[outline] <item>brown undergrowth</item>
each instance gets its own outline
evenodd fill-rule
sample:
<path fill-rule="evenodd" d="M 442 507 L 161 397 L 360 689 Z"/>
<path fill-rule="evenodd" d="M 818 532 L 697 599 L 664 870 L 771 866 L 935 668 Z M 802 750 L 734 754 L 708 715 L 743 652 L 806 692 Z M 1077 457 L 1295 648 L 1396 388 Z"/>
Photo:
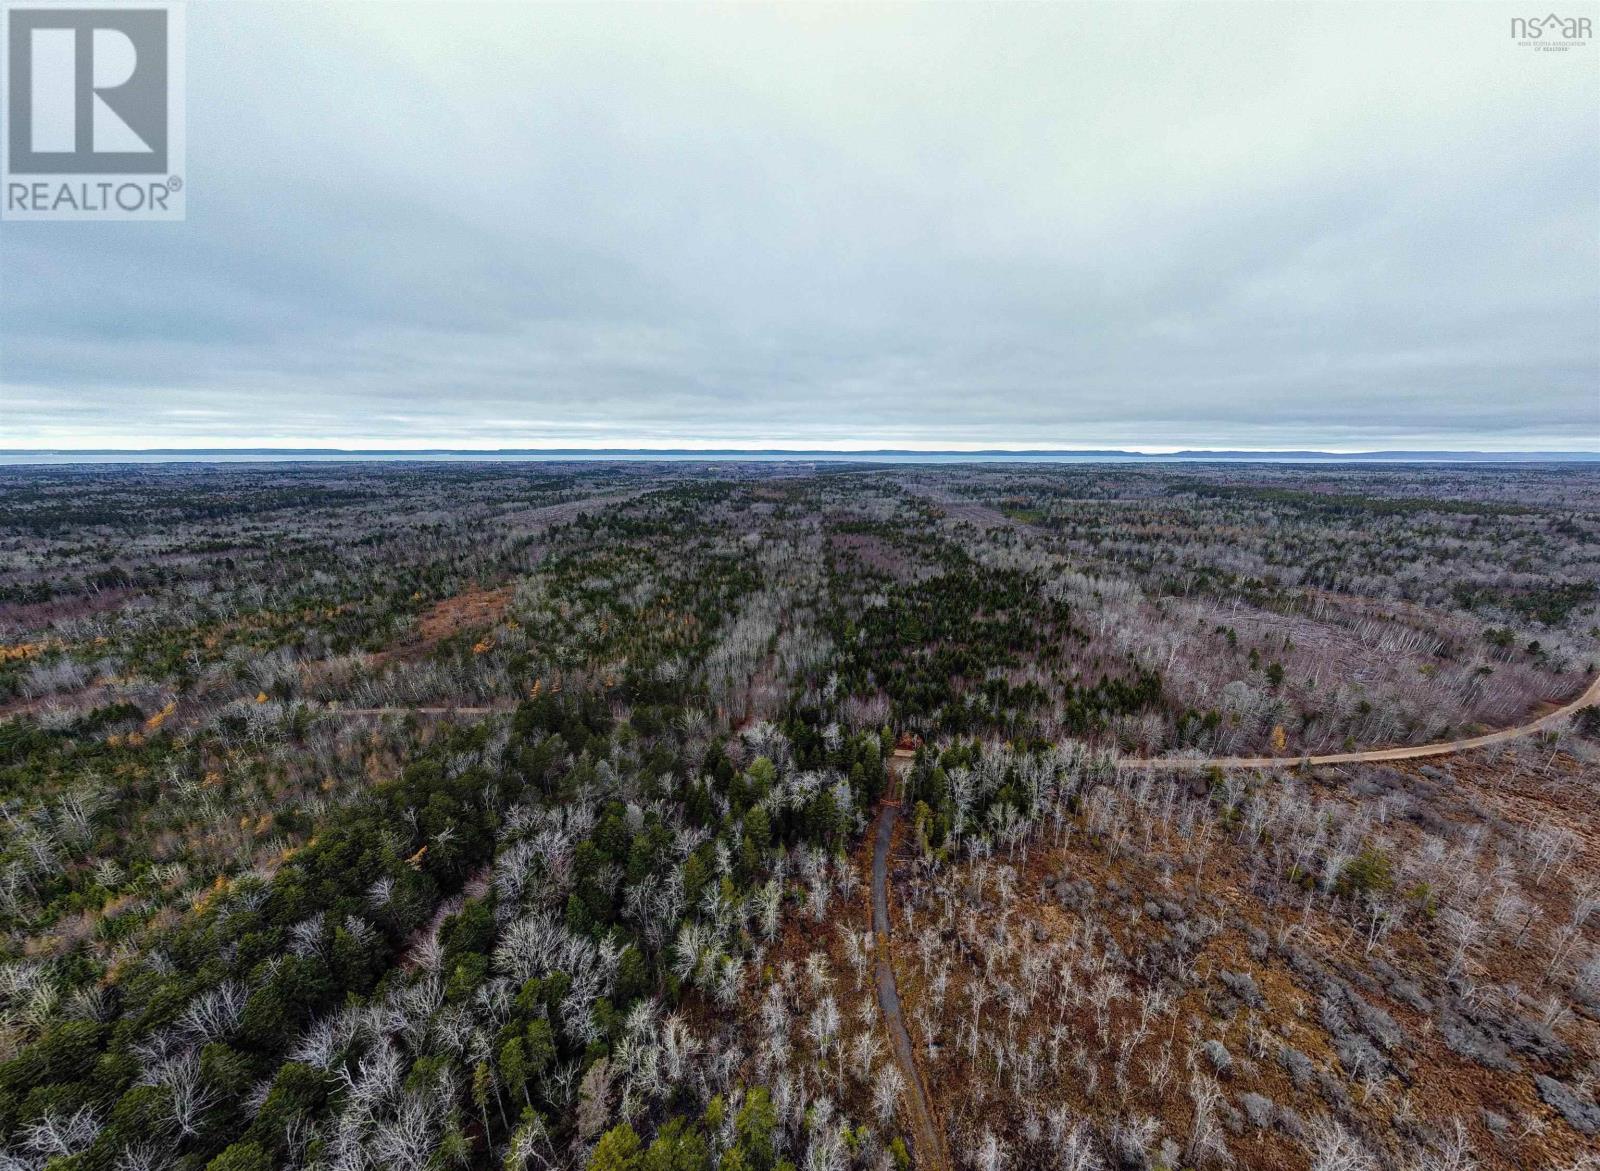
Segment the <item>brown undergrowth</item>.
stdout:
<path fill-rule="evenodd" d="M 1305 779 L 1258 778 L 1254 785 L 1294 785 L 1326 806 L 1326 819 L 1359 818 L 1361 851 L 1330 884 L 1311 874 L 1291 882 L 1260 842 L 1246 842 L 1218 785 L 1203 817 L 1135 820 L 1112 835 L 1089 831 L 1083 818 L 1014 849 L 933 872 L 911 841 L 899 853 L 894 879 L 905 921 L 892 942 L 900 986 L 931 1092 L 959 1162 L 979 1166 L 998 1149 L 1003 1166 L 1051 1165 L 1074 1133 L 1111 1166 L 1307 1167 L 1344 1137 L 1389 1166 L 1514 1168 L 1566 1167 L 1593 1150 L 1592 1088 L 1600 1071 L 1600 1029 L 1592 977 L 1600 829 L 1592 762 L 1533 749 L 1432 765 L 1326 771 Z M 1348 867 L 1360 857 L 1368 888 L 1355 891 Z"/>

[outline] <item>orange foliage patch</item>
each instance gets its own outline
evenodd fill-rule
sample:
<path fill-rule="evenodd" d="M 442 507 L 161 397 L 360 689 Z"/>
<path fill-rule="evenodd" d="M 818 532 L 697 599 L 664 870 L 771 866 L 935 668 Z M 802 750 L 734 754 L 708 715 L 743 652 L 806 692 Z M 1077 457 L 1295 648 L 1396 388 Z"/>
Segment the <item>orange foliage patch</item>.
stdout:
<path fill-rule="evenodd" d="M 417 631 L 422 640 L 430 644 L 466 630 L 491 626 L 499 622 L 509 605 L 513 594 L 513 587 L 506 586 L 490 590 L 470 590 L 438 602 L 418 618 Z"/>

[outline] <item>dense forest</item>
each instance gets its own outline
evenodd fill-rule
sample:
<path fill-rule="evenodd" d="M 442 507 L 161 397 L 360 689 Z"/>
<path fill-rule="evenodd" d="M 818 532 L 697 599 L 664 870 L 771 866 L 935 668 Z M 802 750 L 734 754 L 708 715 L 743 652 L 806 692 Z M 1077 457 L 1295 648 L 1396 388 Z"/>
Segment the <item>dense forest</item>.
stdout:
<path fill-rule="evenodd" d="M 450 1168 L 730 1171 L 937 1167 L 911 1134 L 908 1072 L 895 1057 L 869 970 L 878 953 L 868 911 L 874 817 L 895 800 L 892 961 L 950 1160 L 979 1168 L 1579 1166 L 1600 1132 L 1600 824 L 1593 798 L 1600 720 L 1585 714 L 1507 749 L 1439 766 L 1300 768 L 1307 754 L 1442 740 L 1520 723 L 1578 695 L 1600 667 L 1600 474 L 1580 467 L 916 466 L 488 463 L 0 468 L 0 1167 L 78 1171 Z M 1226 775 L 1203 762 L 1237 752 L 1276 757 L 1282 766 Z M 1197 762 L 1157 773 L 1130 765 L 1154 756 Z"/>

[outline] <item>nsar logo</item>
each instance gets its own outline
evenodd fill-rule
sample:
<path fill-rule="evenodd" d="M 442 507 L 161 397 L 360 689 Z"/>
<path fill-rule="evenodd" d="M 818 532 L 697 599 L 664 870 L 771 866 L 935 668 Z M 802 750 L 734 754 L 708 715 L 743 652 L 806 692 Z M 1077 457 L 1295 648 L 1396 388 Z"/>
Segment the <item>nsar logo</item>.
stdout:
<path fill-rule="evenodd" d="M 1592 20 L 1588 17 L 1563 17 L 1553 12 L 1542 17 L 1520 17 L 1511 19 L 1511 38 L 1526 46 L 1547 51 L 1562 51 L 1583 46 L 1592 35 Z"/>
<path fill-rule="evenodd" d="M 179 4 L 63 6 L 17 3 L 6 8 L 4 57 L 7 67 L 2 212 L 6 219 L 184 219 L 183 10 Z"/>

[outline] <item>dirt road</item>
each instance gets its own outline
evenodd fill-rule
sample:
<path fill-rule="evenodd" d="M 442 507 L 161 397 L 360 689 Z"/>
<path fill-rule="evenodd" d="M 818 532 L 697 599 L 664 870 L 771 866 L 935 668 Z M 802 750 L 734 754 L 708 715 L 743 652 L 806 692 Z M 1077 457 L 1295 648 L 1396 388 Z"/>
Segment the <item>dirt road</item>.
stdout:
<path fill-rule="evenodd" d="M 917 1167 L 934 1171 L 948 1171 L 951 1165 L 944 1148 L 943 1137 L 934 1117 L 915 1056 L 914 1046 L 905 1023 L 889 949 L 888 860 L 895 825 L 900 815 L 900 807 L 896 802 L 886 801 L 881 806 L 876 820 L 872 875 L 872 917 L 876 960 L 875 975 L 878 1002 L 888 1031 L 895 1060 L 905 1084 L 904 1097 Z"/>
<path fill-rule="evenodd" d="M 896 1061 L 906 1085 L 905 1098 L 918 1167 L 949 1171 L 951 1165 L 915 1059 L 915 1050 L 904 1020 L 889 948 L 888 856 L 901 806 L 886 800 L 877 814 L 872 873 L 872 915 L 875 947 L 877 995 Z M 1441 756 L 1507 742 L 1550 728 L 1588 706 L 1600 705 L 1600 679 L 1599 675 L 1578 698 L 1524 724 L 1474 737 L 1417 746 L 1387 748 L 1295 758 L 1287 757 L 1159 758 L 1119 758 L 1117 766 L 1130 769 L 1167 770 L 1218 768 L 1237 769 L 1395 761 Z M 890 767 L 900 783 L 914 753 L 898 748 Z"/>
<path fill-rule="evenodd" d="M 371 707 L 326 707 L 318 714 L 336 717 L 380 717 L 417 715 L 442 716 L 481 717 L 497 714 L 508 713 L 515 709 L 512 705 L 503 704 L 488 706 L 421 706 L 417 707 L 399 706 Z"/>
<path fill-rule="evenodd" d="M 1600 705 L 1600 674 L 1577 699 L 1542 716 L 1517 726 L 1473 737 L 1421 745 L 1362 750 L 1343 753 L 1290 757 L 1156 758 L 1121 757 L 1116 763 L 1122 768 L 1154 770 L 1203 769 L 1252 769 L 1303 765 L 1310 766 L 1390 762 L 1441 756 L 1504 743 L 1545 730 L 1574 715 L 1585 707 Z"/>
<path fill-rule="evenodd" d="M 1323 755 L 1192 758 L 1188 757 L 1119 757 L 1116 763 L 1120 768 L 1157 770 L 1210 769 L 1247 769 L 1391 762 L 1442 756 L 1513 741 L 1553 727 L 1587 707 L 1600 705 L 1600 674 L 1579 697 L 1523 724 L 1472 737 L 1420 745 L 1370 749 Z M 485 706 L 361 707 L 327 707 L 321 714 L 354 718 L 416 715 L 482 717 L 512 711 L 509 703 Z"/>
<path fill-rule="evenodd" d="M 889 1035 L 893 1054 L 905 1084 L 904 1098 L 917 1166 L 928 1171 L 952 1171 L 942 1132 L 933 1112 L 900 1001 L 889 945 L 891 926 L 889 910 L 888 865 L 894 829 L 901 812 L 899 803 L 886 800 L 880 807 L 875 824 L 871 887 L 877 1000 Z M 1147 770 L 1238 769 L 1396 761 L 1439 756 L 1507 742 L 1551 727 L 1588 706 L 1600 704 L 1600 679 L 1599 675 L 1578 698 L 1522 725 L 1468 738 L 1430 744 L 1301 757 L 1119 758 L 1118 767 Z M 485 716 L 510 710 L 504 706 L 466 707 L 427 707 L 329 708 L 327 714 L 355 718 L 413 714 L 472 717 Z M 897 748 L 890 769 L 900 784 L 914 753 Z"/>
<path fill-rule="evenodd" d="M 905 1022 L 889 946 L 891 927 L 889 908 L 888 865 L 894 829 L 901 812 L 898 803 L 886 800 L 880 807 L 875 824 L 871 885 L 876 993 L 894 1057 L 905 1084 L 904 1098 L 917 1166 L 928 1171 L 950 1171 L 952 1166 L 916 1060 L 915 1048 Z M 1376 749 L 1305 757 L 1119 758 L 1118 767 L 1143 770 L 1242 769 L 1396 761 L 1440 756 L 1503 743 L 1550 728 L 1588 706 L 1600 704 L 1600 679 L 1599 675 L 1578 698 L 1524 724 L 1478 736 L 1425 745 Z M 329 708 L 329 715 L 357 718 L 415 714 L 469 717 L 485 716 L 510 710 L 504 706 L 462 707 L 427 707 Z M 890 769 L 901 782 L 913 753 L 897 748 Z"/>

